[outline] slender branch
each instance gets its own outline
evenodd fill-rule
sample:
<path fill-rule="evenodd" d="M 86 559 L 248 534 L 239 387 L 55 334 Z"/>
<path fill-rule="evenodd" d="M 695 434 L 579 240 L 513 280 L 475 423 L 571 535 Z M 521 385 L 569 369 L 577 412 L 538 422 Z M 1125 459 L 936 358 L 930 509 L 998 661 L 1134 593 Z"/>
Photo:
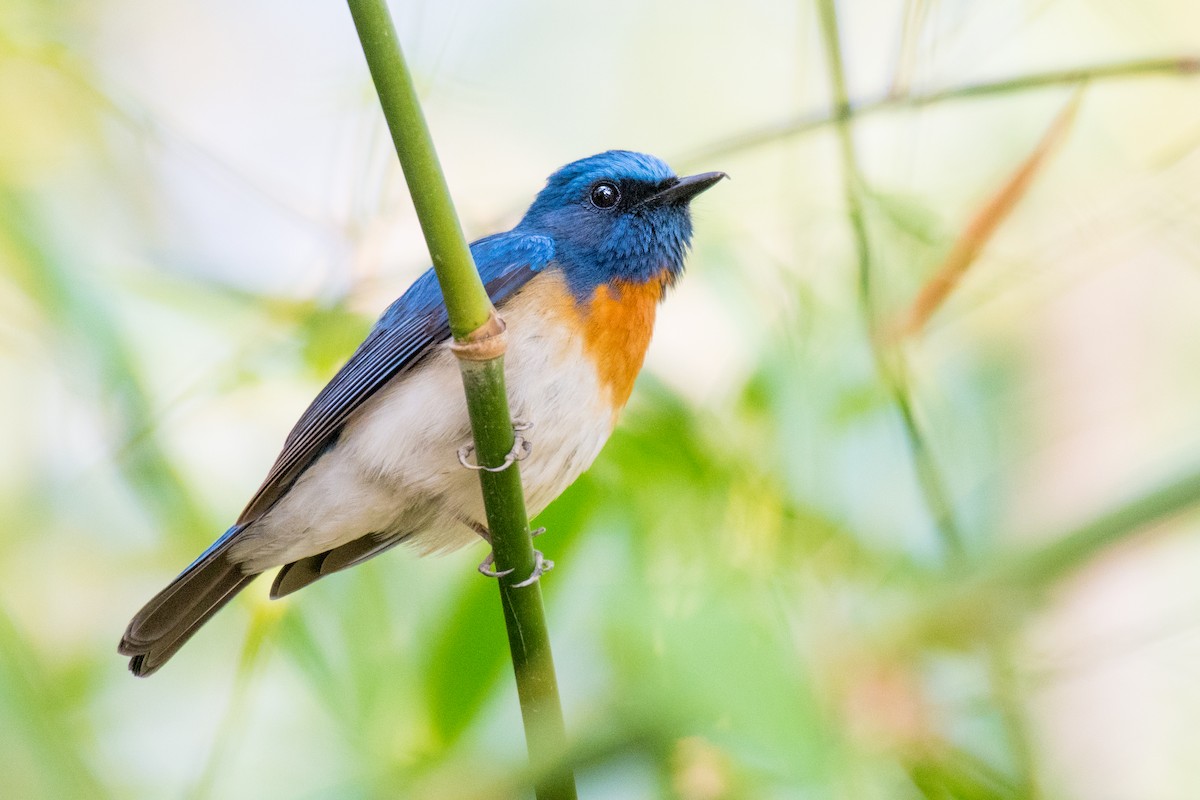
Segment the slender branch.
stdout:
<path fill-rule="evenodd" d="M 916 417 L 909 392 L 905 366 L 900 353 L 891 358 L 885 353 L 872 295 L 870 242 L 862 199 L 865 184 L 854 143 L 852 126 L 854 115 L 847 92 L 838 23 L 834 0 L 819 0 L 818 6 L 833 98 L 835 127 L 842 161 L 845 197 L 857 256 L 859 302 L 867 330 L 868 345 L 877 369 L 901 418 L 903 430 L 910 449 L 917 478 L 928 509 L 955 568 L 962 568 L 966 559 L 964 541 L 954 515 L 948 492 Z M 993 696 L 999 708 L 1004 731 L 1017 766 L 1023 797 L 1037 796 L 1033 759 L 1024 720 L 1012 696 L 1013 676 L 1001 667 L 1006 663 L 1003 642 L 986 635 L 983 643 Z"/>
<path fill-rule="evenodd" d="M 846 86 L 836 14 L 831 0 L 821 0 L 819 5 L 833 96 L 836 133 L 843 165 L 844 192 L 856 253 L 859 303 L 867 328 L 868 345 L 877 369 L 900 415 L 905 435 L 913 455 L 915 471 L 937 529 L 952 559 L 958 563 L 965 555 L 963 538 L 954 517 L 949 495 L 916 420 L 915 411 L 906 389 L 905 371 L 899 361 L 890 361 L 881 346 L 872 288 L 872 255 L 862 199 L 863 179 L 853 139 L 852 122 L 853 116 Z"/>
<path fill-rule="evenodd" d="M 833 118 L 843 169 L 844 194 L 855 244 L 857 266 L 859 299 L 869 327 L 874 327 L 871 279 L 871 257 L 869 240 L 861 196 L 862 173 L 854 143 L 851 123 L 852 111 L 845 79 L 843 60 L 835 10 L 831 2 L 819 2 L 820 14 L 833 98 Z"/>
<path fill-rule="evenodd" d="M 710 162 L 714 159 L 828 127 L 847 117 L 860 117 L 888 110 L 915 109 L 944 102 L 1005 94 L 1036 89 L 1076 85 L 1095 81 L 1144 77 L 1185 76 L 1200 74 L 1200 54 L 1174 57 L 1131 60 L 1093 66 L 1051 71 L 913 94 L 887 95 L 854 103 L 847 102 L 844 108 L 836 108 L 831 112 L 807 112 L 760 128 L 739 133 L 703 148 L 679 160 L 684 163 Z"/>
<path fill-rule="evenodd" d="M 1193 467 L 1190 471 L 1096 517 L 1061 536 L 1051 537 L 1051 544 L 1029 553 L 998 561 L 992 573 L 993 580 L 1018 585 L 1030 590 L 1044 586 L 1083 564 L 1096 553 L 1151 525 L 1184 512 L 1200 503 L 1200 467 Z"/>
<path fill-rule="evenodd" d="M 980 631 L 995 630 L 998 622 L 1009 623 L 1019 619 L 1024 608 L 1019 598 L 1041 593 L 1094 558 L 1098 553 L 1151 527 L 1190 511 L 1200 505 L 1200 465 L 1193 464 L 1190 470 L 1085 522 L 1066 532 L 1034 537 L 1050 542 L 1040 547 L 994 556 L 985 567 L 973 574 L 955 579 L 904 624 L 887 626 L 888 634 L 883 637 L 884 645 L 905 653 L 918 641 L 963 641 L 963 637 L 976 637 Z"/>
<path fill-rule="evenodd" d="M 515 444 L 504 381 L 503 352 L 503 324 L 496 315 L 466 244 L 385 0 L 347 0 L 430 252 L 456 342 L 478 460 L 483 466 L 500 466 Z M 496 567 L 513 572 L 498 580 L 531 762 L 538 766 L 551 763 L 567 740 L 539 583 L 516 587 L 534 569 L 534 558 L 518 466 L 514 463 L 500 472 L 479 472 Z M 569 768 L 554 768 L 542 774 L 535 787 L 538 800 L 575 799 L 575 778 Z"/>

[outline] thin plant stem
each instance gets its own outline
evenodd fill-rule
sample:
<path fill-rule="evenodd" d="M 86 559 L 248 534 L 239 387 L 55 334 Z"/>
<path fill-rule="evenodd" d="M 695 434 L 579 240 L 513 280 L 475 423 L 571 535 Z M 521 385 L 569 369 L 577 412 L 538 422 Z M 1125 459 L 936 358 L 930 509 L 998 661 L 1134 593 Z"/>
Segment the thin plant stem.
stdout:
<path fill-rule="evenodd" d="M 707 163 L 716 158 L 738 153 L 788 138 L 824 129 L 849 117 L 857 118 L 881 112 L 916 109 L 948 102 L 1111 80 L 1157 77 L 1187 76 L 1200 74 L 1200 55 L 1193 54 L 1162 58 L 1127 60 L 1092 66 L 1050 71 L 917 93 L 891 94 L 858 102 L 845 102 L 844 106 L 832 111 L 808 112 L 759 128 L 739 133 L 704 147 L 680 160 L 684 163 Z"/>
<path fill-rule="evenodd" d="M 347 0 L 349 5 L 414 205 L 446 304 L 452 335 L 461 341 L 487 323 L 492 307 L 471 256 L 406 63 L 402 54 L 387 5 L 381 0 Z"/>
<path fill-rule="evenodd" d="M 877 369 L 901 418 L 903 428 L 913 456 L 915 470 L 938 531 L 952 560 L 958 563 L 966 555 L 962 536 L 954 517 L 949 497 L 917 421 L 914 409 L 906 389 L 905 371 L 897 359 L 889 359 L 881 345 L 873 294 L 870 240 L 862 198 L 864 182 L 853 139 L 852 121 L 835 12 L 831 2 L 824 0 L 819 4 L 834 101 L 834 116 L 838 119 L 835 129 L 843 166 L 844 192 L 857 261 L 858 300 L 867 329 L 868 345 Z"/>
<path fill-rule="evenodd" d="M 868 345 L 878 372 L 901 419 L 903 429 L 912 457 L 917 479 L 930 514 L 949 557 L 951 567 L 960 571 L 965 565 L 967 553 L 945 484 L 918 422 L 909 393 L 906 372 L 900 353 L 890 356 L 884 351 L 873 300 L 871 247 L 862 197 L 865 184 L 853 138 L 854 114 L 848 97 L 837 16 L 833 0 L 820 0 L 818 8 L 833 98 L 833 117 L 843 170 L 845 201 L 857 259 L 858 300 L 865 323 Z M 984 632 L 985 667 L 1021 784 L 1023 797 L 1036 797 L 1034 764 L 1023 717 L 1012 693 L 1012 674 L 999 668 L 1007 661 L 1003 643 Z"/>
<path fill-rule="evenodd" d="M 1039 594 L 1091 560 L 1101 551 L 1200 505 L 1200 465 L 1192 465 L 1191 469 L 1160 485 L 1109 509 L 1065 532 L 1053 531 L 1033 538 L 1049 542 L 1039 547 L 994 555 L 986 564 L 971 574 L 955 578 L 903 623 L 891 626 L 882 640 L 881 649 L 907 653 L 917 642 L 940 641 L 963 641 L 974 636 L 978 630 L 993 630 L 1019 619 L 1024 608 L 1021 598 Z"/>
<path fill-rule="evenodd" d="M 503 330 L 473 262 L 456 213 L 385 0 L 347 0 L 430 253 L 447 308 L 451 331 L 458 343 L 503 342 L 497 332 Z M 518 466 L 514 463 L 499 472 L 479 472 L 496 568 L 513 571 L 498 581 L 530 758 L 534 765 L 551 765 L 567 740 L 539 582 L 517 587 L 532 571 L 535 563 Z M 459 356 L 478 464 L 499 467 L 514 445 L 514 434 L 504 381 L 503 347 L 497 347 L 498 354 L 479 360 Z M 534 787 L 538 800 L 560 800 L 576 798 L 575 778 L 569 767 L 561 766 L 540 773 Z"/>
<path fill-rule="evenodd" d="M 213 796 L 220 770 L 225 763 L 230 753 L 236 752 L 245 728 L 246 712 L 250 704 L 251 690 L 258 675 L 265 647 L 280 618 L 277 612 L 260 603 L 255 609 L 240 657 L 234 684 L 225 713 L 215 733 L 212 746 L 206 764 L 189 796 L 193 800 L 204 800 Z"/>

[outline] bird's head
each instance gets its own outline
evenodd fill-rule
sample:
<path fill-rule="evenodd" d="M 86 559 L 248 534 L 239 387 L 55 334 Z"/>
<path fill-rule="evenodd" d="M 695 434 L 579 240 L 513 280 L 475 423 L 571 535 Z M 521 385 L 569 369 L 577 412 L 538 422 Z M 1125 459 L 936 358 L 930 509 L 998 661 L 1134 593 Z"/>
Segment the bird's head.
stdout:
<path fill-rule="evenodd" d="M 518 227 L 553 238 L 555 245 L 555 261 L 561 266 L 572 292 L 581 299 L 591 296 L 597 286 L 617 281 L 640 283 L 664 277 L 671 282 L 680 274 L 692 234 L 689 200 L 727 176 L 720 171 L 680 178 L 660 159 L 641 153 L 613 150 L 570 163 L 551 175 Z"/>

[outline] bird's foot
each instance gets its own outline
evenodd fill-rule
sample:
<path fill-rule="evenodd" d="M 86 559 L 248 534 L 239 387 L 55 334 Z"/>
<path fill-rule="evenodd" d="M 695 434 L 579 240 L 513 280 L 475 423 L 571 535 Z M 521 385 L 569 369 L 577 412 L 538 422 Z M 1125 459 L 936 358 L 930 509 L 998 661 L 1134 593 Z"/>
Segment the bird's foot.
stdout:
<path fill-rule="evenodd" d="M 495 578 L 499 578 L 511 574 L 514 570 L 511 568 L 506 570 L 498 571 L 490 569 L 494 562 L 494 553 L 489 552 L 484 561 L 479 564 L 477 568 L 480 573 L 486 577 Z"/>
<path fill-rule="evenodd" d="M 514 589 L 527 586 L 538 581 L 543 573 L 554 569 L 554 561 L 545 558 L 541 552 L 535 549 L 534 554 L 535 562 L 533 571 L 528 579 L 514 585 Z M 488 556 L 477 567 L 478 571 L 486 577 L 497 578 L 506 576 L 514 572 L 512 568 L 505 570 L 494 570 L 490 568 L 494 565 L 494 552 L 489 552 Z M 485 540 L 491 543 L 490 531 L 479 525 L 476 529 Z M 529 532 L 532 538 L 546 533 L 546 527 L 540 527 Z"/>
<path fill-rule="evenodd" d="M 465 468 L 477 471 L 500 472 L 510 467 L 513 463 L 524 460 L 531 454 L 533 445 L 523 434 L 533 427 L 533 423 L 528 421 L 516 421 L 513 423 L 514 439 L 513 446 L 500 466 L 492 467 L 471 463 L 467 460 L 475 448 L 473 442 L 469 442 L 460 447 L 457 452 L 459 463 Z"/>
<path fill-rule="evenodd" d="M 553 561 L 545 558 L 541 552 L 535 549 L 533 552 L 535 560 L 534 568 L 530 576 L 523 581 L 513 584 L 513 588 L 521 588 L 529 586 L 539 581 L 541 576 L 545 573 L 553 569 L 555 565 Z"/>

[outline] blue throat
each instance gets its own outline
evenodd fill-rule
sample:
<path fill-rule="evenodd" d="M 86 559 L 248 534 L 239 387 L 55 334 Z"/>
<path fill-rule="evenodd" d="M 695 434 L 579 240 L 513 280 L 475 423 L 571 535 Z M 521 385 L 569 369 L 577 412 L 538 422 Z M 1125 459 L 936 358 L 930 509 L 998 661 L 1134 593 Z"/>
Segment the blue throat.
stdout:
<path fill-rule="evenodd" d="M 553 231 L 522 223 L 513 233 L 539 234 L 550 237 L 555 242 L 553 263 L 561 269 L 576 300 L 583 301 L 592 297 L 597 287 L 615 282 L 640 283 L 660 279 L 665 270 L 668 283 L 673 283 L 683 271 L 685 257 L 692 233 L 690 220 L 684 217 L 682 221 L 665 226 L 652 219 L 633 222 L 627 219 L 619 219 L 602 241 L 592 244 L 576 234 L 564 236 Z"/>

